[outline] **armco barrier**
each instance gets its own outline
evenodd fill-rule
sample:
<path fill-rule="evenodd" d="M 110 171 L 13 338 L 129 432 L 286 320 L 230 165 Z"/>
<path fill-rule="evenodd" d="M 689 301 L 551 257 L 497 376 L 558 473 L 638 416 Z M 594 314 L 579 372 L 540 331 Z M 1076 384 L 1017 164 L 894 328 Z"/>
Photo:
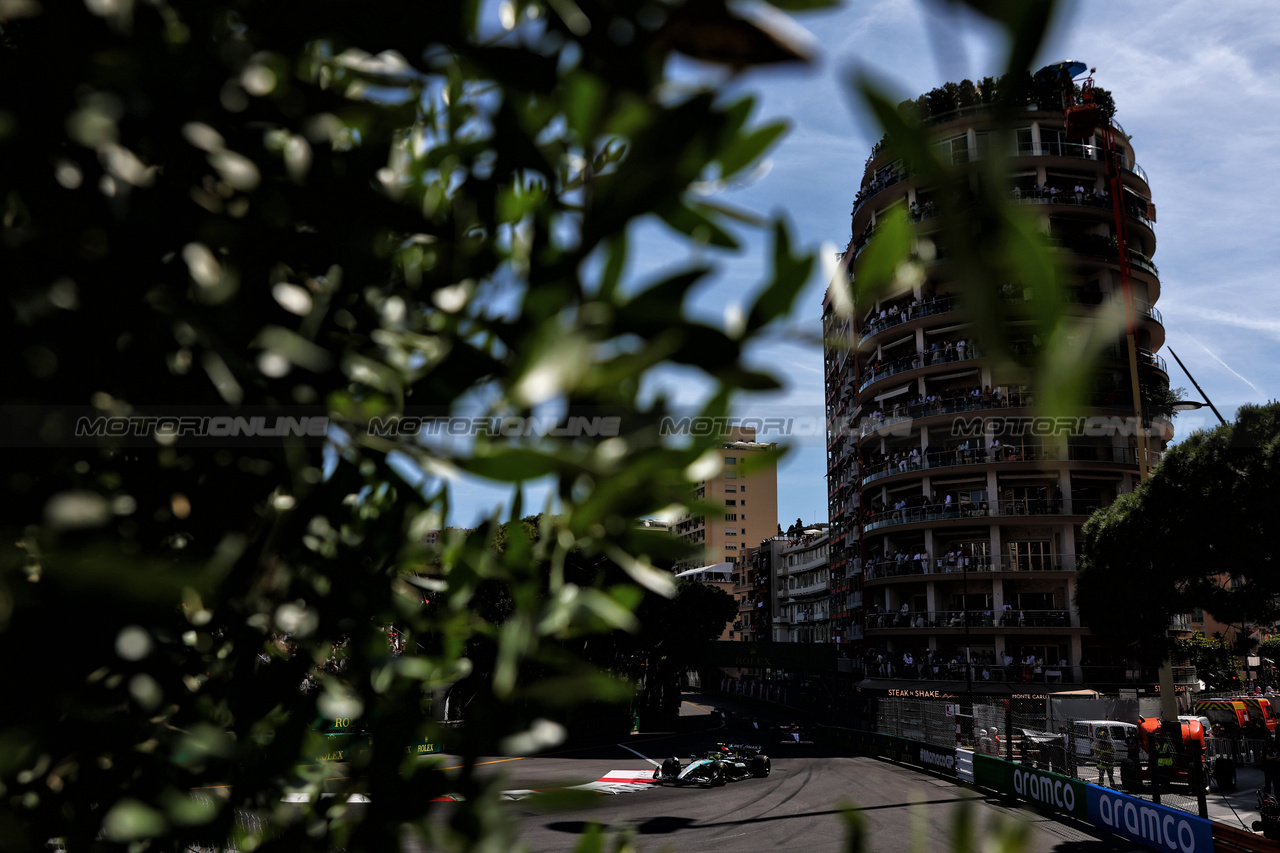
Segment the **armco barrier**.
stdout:
<path fill-rule="evenodd" d="M 1002 794 L 1032 803 L 1043 809 L 1060 813 L 1082 820 L 1088 820 L 1087 784 L 1072 778 L 984 755 L 975 754 L 973 758 L 975 784 Z"/>
<path fill-rule="evenodd" d="M 1088 784 L 1088 799 L 1089 823 L 1144 846 L 1173 853 L 1194 853 L 1214 850 L 1214 841 L 1211 822 L 1186 812 L 1162 806 L 1112 790 Z"/>
<path fill-rule="evenodd" d="M 989 756 L 974 753 L 972 760 L 974 784 L 1031 804 L 1043 810 L 1069 816 L 1148 848 L 1169 853 L 1215 853 L 1215 840 L 1223 853 L 1280 853 L 1280 844 L 1176 809 L 1172 809 L 1107 788 Z M 883 757 L 956 777 L 958 765 L 968 764 L 969 753 L 876 733 L 832 727 L 821 727 L 829 742 L 850 747 L 861 753 Z"/>
<path fill-rule="evenodd" d="M 1214 849 L 1212 822 L 1183 811 L 1169 808 L 1107 788 L 983 755 L 974 755 L 975 778 L 978 785 L 1031 803 L 1042 809 L 1065 814 L 1144 846 L 1172 853 L 1208 853 Z"/>

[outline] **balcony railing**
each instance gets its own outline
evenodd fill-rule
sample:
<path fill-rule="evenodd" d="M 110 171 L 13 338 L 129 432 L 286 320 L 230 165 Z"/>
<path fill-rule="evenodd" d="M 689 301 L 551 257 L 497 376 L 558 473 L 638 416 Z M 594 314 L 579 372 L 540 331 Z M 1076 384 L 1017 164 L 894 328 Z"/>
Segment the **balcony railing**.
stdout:
<path fill-rule="evenodd" d="M 949 510 L 942 504 L 920 505 L 867 513 L 864 519 L 863 533 L 890 526 L 913 523 L 987 517 L 1011 518 L 1030 516 L 1059 516 L 1090 515 L 1104 505 L 1100 500 L 1070 499 L 1059 501 L 1033 498 L 996 501 L 991 504 L 986 503 L 953 505 Z"/>
<path fill-rule="evenodd" d="M 1101 146 L 1090 145 L 1086 143 L 1064 142 L 1043 142 L 1039 147 L 1021 146 L 1016 149 L 1017 156 L 1056 156 L 1099 161 L 1104 160 L 1105 154 Z M 1128 156 L 1118 157 L 1120 167 L 1133 173 L 1149 184 L 1145 170 Z"/>
<path fill-rule="evenodd" d="M 980 449 L 939 451 L 922 455 L 914 460 L 910 457 L 870 462 L 862 468 L 866 473 L 862 480 L 863 486 L 883 477 L 914 471 L 977 464 L 1025 462 L 1096 462 L 1137 466 L 1137 451 L 1126 447 L 1110 447 L 1052 446 L 1048 447 L 1002 446 L 996 450 Z"/>
<path fill-rule="evenodd" d="M 863 324 L 862 333 L 866 337 L 870 337 L 895 326 L 917 319 L 947 313 L 956 309 L 959 300 L 954 296 L 946 296 L 941 298 L 937 297 L 920 302 L 897 307 L 891 312 L 887 308 L 883 309 L 884 317 L 877 315 Z"/>
<path fill-rule="evenodd" d="M 1113 210 L 1111 197 L 1090 191 L 1078 195 L 1074 192 L 1063 191 L 1055 187 L 1040 194 L 1032 194 L 1017 188 L 1013 191 L 1013 203 L 1021 205 L 1050 204 L 1062 204 L 1095 208 L 1107 211 Z M 1132 202 L 1124 204 L 1126 214 L 1141 221 L 1150 228 L 1154 228 L 1154 223 L 1148 218 L 1146 206 Z"/>
<path fill-rule="evenodd" d="M 1019 610 L 1008 612 L 948 610 L 929 610 L 868 614 L 865 621 L 867 630 L 903 630 L 933 628 L 963 628 L 967 627 L 974 628 L 1054 628 L 1071 627 L 1070 611 L 1054 609 L 1050 610 Z"/>
<path fill-rule="evenodd" d="M 1149 668 L 1130 668 L 1122 665 L 1112 666 L 1078 666 L 1040 663 L 1034 666 L 1019 663 L 1003 666 L 988 662 L 971 664 L 966 675 L 966 664 L 954 661 L 932 662 L 918 662 L 907 668 L 897 661 L 885 666 L 868 660 L 865 671 L 869 677 L 910 680 L 939 680 L 962 681 L 967 677 L 977 684 L 983 681 L 1114 684 L 1158 683 L 1158 672 Z"/>
<path fill-rule="evenodd" d="M 967 567 L 961 563 L 962 557 L 951 563 L 946 557 L 928 558 L 919 561 L 910 559 L 902 561 L 890 560 L 872 562 L 866 569 L 866 580 L 870 582 L 879 580 L 942 575 L 947 575 L 954 579 L 966 573 L 1065 571 L 1075 570 L 1075 556 L 1052 554 L 1020 557 L 995 556 L 971 557 Z"/>
<path fill-rule="evenodd" d="M 1138 362 L 1143 365 L 1155 367 L 1166 374 L 1168 373 L 1167 364 L 1163 358 L 1149 351 L 1140 349 L 1138 351 Z"/>
<path fill-rule="evenodd" d="M 958 348 L 954 351 L 934 350 L 915 353 L 885 362 L 879 362 L 871 366 L 857 389 L 861 391 L 873 383 L 906 371 L 928 366 L 955 363 L 973 360 L 980 357 L 977 345 L 967 341 L 962 352 Z"/>

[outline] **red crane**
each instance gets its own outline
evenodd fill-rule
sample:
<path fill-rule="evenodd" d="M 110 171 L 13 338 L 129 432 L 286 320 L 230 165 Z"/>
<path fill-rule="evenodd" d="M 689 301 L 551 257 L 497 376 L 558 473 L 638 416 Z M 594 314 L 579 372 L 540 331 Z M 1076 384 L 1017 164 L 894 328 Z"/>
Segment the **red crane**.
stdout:
<path fill-rule="evenodd" d="M 1138 373 L 1136 339 L 1137 315 L 1123 193 L 1125 192 L 1121 176 L 1121 160 L 1116 143 L 1116 127 L 1111 119 L 1101 120 L 1100 110 L 1094 96 L 1092 74 L 1097 69 L 1090 68 L 1088 77 L 1081 81 L 1078 94 L 1074 79 L 1086 71 L 1085 63 L 1076 61 L 1064 61 L 1046 67 L 1037 72 L 1037 78 L 1056 77 L 1061 87 L 1066 139 L 1083 142 L 1096 134 L 1101 142 L 1109 191 L 1112 202 L 1122 290 L 1125 308 L 1126 326 L 1135 414 L 1138 421 L 1137 427 L 1140 477 L 1145 480 L 1150 471 Z"/>

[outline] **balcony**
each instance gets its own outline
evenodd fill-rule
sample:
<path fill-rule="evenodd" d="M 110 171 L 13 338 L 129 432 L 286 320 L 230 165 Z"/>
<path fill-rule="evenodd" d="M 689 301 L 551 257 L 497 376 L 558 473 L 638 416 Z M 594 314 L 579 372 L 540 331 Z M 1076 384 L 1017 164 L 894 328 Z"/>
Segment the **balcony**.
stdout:
<path fill-rule="evenodd" d="M 782 592 L 783 595 L 793 598 L 829 592 L 830 586 L 828 582 L 822 581 L 784 590 Z"/>
<path fill-rule="evenodd" d="M 1070 611 L 1054 609 L 1050 610 L 1026 610 L 1012 611 L 1005 616 L 1000 613 L 951 610 L 913 611 L 891 613 L 871 614 L 866 617 L 865 626 L 868 631 L 893 630 L 986 628 L 1019 629 L 1071 628 Z"/>
<path fill-rule="evenodd" d="M 1049 243 L 1061 251 L 1090 255 L 1114 262 L 1118 261 L 1119 251 L 1115 238 L 1094 234 L 1081 234 L 1050 238 Z M 1129 263 L 1133 266 L 1144 270 L 1157 277 L 1159 276 L 1158 267 L 1150 258 L 1131 248 L 1128 253 Z"/>
<path fill-rule="evenodd" d="M 1021 462 L 1096 462 L 1129 466 L 1137 466 L 1137 451 L 1122 447 L 1021 447 L 1003 446 L 994 450 L 981 449 L 940 451 L 922 455 L 914 463 L 911 459 L 883 460 L 864 466 L 868 474 L 861 480 L 864 486 L 884 477 L 916 471 L 982 464 L 1003 464 Z"/>
<path fill-rule="evenodd" d="M 1147 350 L 1139 349 L 1137 354 L 1139 365 L 1153 367 L 1168 375 L 1168 371 L 1167 364 L 1163 358 Z"/>
<path fill-rule="evenodd" d="M 1013 202 L 1018 205 L 1059 204 L 1097 209 L 1104 211 L 1111 211 L 1115 208 L 1109 195 L 1105 196 L 1089 191 L 1078 198 L 1074 192 L 1060 191 L 1052 191 L 1046 194 L 1032 195 L 1015 187 Z M 1154 230 L 1154 224 L 1147 216 L 1146 206 L 1126 200 L 1125 211 L 1127 215 L 1140 221 L 1150 229 Z M 1055 187 L 1051 190 L 1059 190 Z"/>
<path fill-rule="evenodd" d="M 997 501 L 993 503 L 967 504 L 952 507 L 948 510 L 939 504 L 932 504 L 868 513 L 863 528 L 865 534 L 881 528 L 903 524 L 981 518 L 1014 518 L 1032 516 L 1066 517 L 1091 515 L 1104 504 L 1100 501 L 1068 499 L 1060 502 L 1046 499 L 1017 499 Z"/>
<path fill-rule="evenodd" d="M 1019 146 L 1014 153 L 1019 157 L 1042 156 L 1050 156 L 1089 160 L 1102 162 L 1105 158 L 1105 153 L 1102 147 L 1085 143 L 1067 142 L 1047 142 L 1037 146 Z M 1145 170 L 1129 156 L 1117 157 L 1121 168 L 1136 175 L 1149 185 Z"/>
<path fill-rule="evenodd" d="M 931 579 L 944 574 L 949 581 L 966 574 L 966 566 L 960 565 L 959 560 L 948 562 L 946 556 L 918 561 L 908 559 L 903 561 L 888 560 L 871 563 L 867 568 L 866 579 L 868 583 L 914 577 Z M 999 556 L 971 557 L 967 572 L 970 576 L 988 573 L 1075 571 L 1075 557 L 1071 555 L 1048 554 L 1019 557 Z"/>
<path fill-rule="evenodd" d="M 860 343 L 884 331 L 914 320 L 947 313 L 956 310 L 958 301 L 953 295 L 940 298 L 934 298 L 912 305 L 901 306 L 892 310 L 882 309 L 883 317 L 876 315 L 863 324 L 862 339 Z"/>
<path fill-rule="evenodd" d="M 858 387 L 859 392 L 876 382 L 897 374 L 923 367 L 958 363 L 976 359 L 981 356 L 976 345 L 968 341 L 963 351 L 945 352 L 940 350 L 915 353 L 885 362 L 879 362 L 872 365 Z"/>

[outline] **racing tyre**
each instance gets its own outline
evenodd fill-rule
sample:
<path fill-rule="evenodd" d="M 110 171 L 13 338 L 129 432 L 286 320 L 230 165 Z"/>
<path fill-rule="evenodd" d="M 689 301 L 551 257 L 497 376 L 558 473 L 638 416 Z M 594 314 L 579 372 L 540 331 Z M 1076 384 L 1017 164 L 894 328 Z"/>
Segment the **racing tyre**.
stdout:
<path fill-rule="evenodd" d="M 771 764 L 770 759 L 766 756 L 756 756 L 752 758 L 750 767 L 752 776 L 756 778 L 765 778 L 769 776 L 771 772 Z"/>
<path fill-rule="evenodd" d="M 724 769 L 722 767 L 716 769 L 713 778 L 713 787 L 721 787 L 726 785 L 727 781 Z"/>

